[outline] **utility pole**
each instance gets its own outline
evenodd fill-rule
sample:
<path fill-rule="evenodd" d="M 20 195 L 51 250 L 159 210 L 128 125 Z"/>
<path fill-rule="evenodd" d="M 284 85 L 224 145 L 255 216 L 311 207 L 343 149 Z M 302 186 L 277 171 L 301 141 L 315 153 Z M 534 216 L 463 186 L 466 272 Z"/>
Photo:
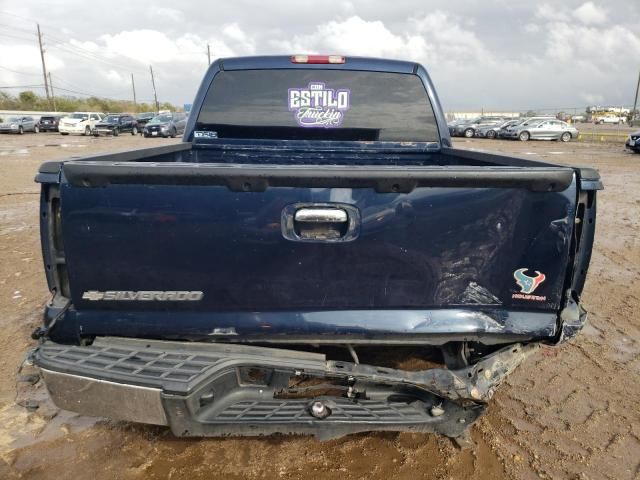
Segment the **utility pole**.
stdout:
<path fill-rule="evenodd" d="M 208 65 L 211 65 L 211 57 L 210 46 L 211 45 L 207 44 L 207 51 L 208 61 Z"/>
<path fill-rule="evenodd" d="M 137 113 L 137 108 L 136 93 L 135 89 L 134 76 L 132 72 L 131 74 L 131 79 L 133 94 L 134 113 Z"/>
<path fill-rule="evenodd" d="M 50 87 L 52 103 L 53 103 L 53 110 L 56 111 L 57 111 L 54 92 L 53 87 L 51 76 L 51 74 L 52 73 L 48 72 L 48 76 Z"/>
<path fill-rule="evenodd" d="M 37 24 L 37 31 L 39 46 L 43 72 L 44 83 L 46 96 L 51 108 L 51 100 L 49 90 L 45 61 L 42 41 L 42 37 L 39 24 Z"/>
<path fill-rule="evenodd" d="M 155 84 L 154 75 L 153 70 L 151 64 L 150 67 L 150 71 L 152 83 L 154 94 L 154 99 L 156 107 L 156 113 L 158 113 L 160 109 L 159 108 L 159 104 L 158 102 L 156 89 Z"/>
<path fill-rule="evenodd" d="M 635 126 L 635 117 L 637 112 L 636 110 L 638 99 L 639 92 L 640 88 L 640 73 L 639 73 L 637 85 L 635 94 L 634 103 L 631 115 L 631 123 L 632 121 Z"/>

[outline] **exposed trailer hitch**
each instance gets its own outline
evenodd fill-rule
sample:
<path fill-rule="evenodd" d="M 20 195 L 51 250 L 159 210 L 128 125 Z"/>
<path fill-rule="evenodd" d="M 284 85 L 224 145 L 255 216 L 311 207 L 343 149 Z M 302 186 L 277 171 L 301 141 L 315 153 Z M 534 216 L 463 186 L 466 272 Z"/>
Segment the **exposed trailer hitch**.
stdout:
<path fill-rule="evenodd" d="M 441 433 L 453 438 L 464 439 L 469 427 L 483 412 L 498 385 L 530 354 L 537 348 L 536 344 L 514 344 L 490 354 L 466 368 L 448 371 L 445 367 L 416 371 L 409 371 L 338 361 L 327 360 L 323 354 L 232 344 L 209 344 L 121 338 L 97 338 L 91 346 L 63 345 L 46 340 L 39 346 L 34 356 L 53 400 L 61 408 L 89 415 L 170 426 L 176 436 L 206 436 L 290 434 L 312 434 L 324 440 L 363 431 L 404 431 Z"/>

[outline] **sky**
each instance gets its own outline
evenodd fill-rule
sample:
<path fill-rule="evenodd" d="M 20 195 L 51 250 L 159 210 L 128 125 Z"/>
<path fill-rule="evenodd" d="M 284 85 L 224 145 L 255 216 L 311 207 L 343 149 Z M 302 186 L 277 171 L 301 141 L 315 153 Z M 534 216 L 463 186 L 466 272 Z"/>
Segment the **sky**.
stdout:
<path fill-rule="evenodd" d="M 35 31 L 39 21 L 45 44 L 45 60 L 58 94 L 99 96 L 121 99 L 132 99 L 131 76 L 133 72 L 139 102 L 153 100 L 149 66 L 153 64 L 159 100 L 180 105 L 191 102 L 207 67 L 207 43 L 214 59 L 220 57 L 269 54 L 322 53 L 394 58 L 421 62 L 431 74 L 445 111 L 477 110 L 581 109 L 588 105 L 632 105 L 640 67 L 640 0 L 555 1 L 485 0 L 452 1 L 422 0 L 303 1 L 299 0 L 163 1 L 90 2 L 73 0 L 0 0 L 0 88 L 43 84 L 42 69 Z M 37 87 L 2 90 L 14 93 Z"/>

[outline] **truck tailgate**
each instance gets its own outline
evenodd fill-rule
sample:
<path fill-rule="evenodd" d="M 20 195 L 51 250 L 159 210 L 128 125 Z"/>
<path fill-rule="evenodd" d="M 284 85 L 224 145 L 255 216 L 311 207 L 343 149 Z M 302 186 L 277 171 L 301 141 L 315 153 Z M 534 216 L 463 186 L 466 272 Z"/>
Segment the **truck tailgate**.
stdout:
<path fill-rule="evenodd" d="M 449 333 L 456 328 L 464 332 L 507 333 L 531 331 L 531 325 L 517 325 L 528 317 L 543 336 L 552 336 L 566 286 L 577 193 L 575 173 L 569 168 L 449 167 L 378 167 L 353 169 L 336 166 L 256 166 L 220 164 L 154 164 L 69 161 L 65 165 L 52 216 L 59 217 L 67 287 L 78 329 L 88 334 L 110 334 L 117 326 L 119 334 L 169 335 L 181 338 L 211 336 L 335 335 Z M 345 223 L 306 222 L 299 210 L 317 211 L 344 212 Z"/>

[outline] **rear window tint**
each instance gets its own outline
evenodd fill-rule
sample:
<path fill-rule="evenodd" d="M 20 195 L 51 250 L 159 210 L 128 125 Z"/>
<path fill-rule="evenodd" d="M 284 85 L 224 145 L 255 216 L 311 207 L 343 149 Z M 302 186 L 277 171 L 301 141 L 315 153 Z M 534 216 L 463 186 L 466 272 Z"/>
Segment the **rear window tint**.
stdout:
<path fill-rule="evenodd" d="M 339 70 L 283 69 L 279 70 L 248 70 L 219 72 L 209 88 L 197 121 L 196 130 L 214 131 L 217 138 L 308 139 L 413 142 L 429 142 L 438 140 L 436 120 L 423 83 L 417 75 L 407 74 Z"/>

